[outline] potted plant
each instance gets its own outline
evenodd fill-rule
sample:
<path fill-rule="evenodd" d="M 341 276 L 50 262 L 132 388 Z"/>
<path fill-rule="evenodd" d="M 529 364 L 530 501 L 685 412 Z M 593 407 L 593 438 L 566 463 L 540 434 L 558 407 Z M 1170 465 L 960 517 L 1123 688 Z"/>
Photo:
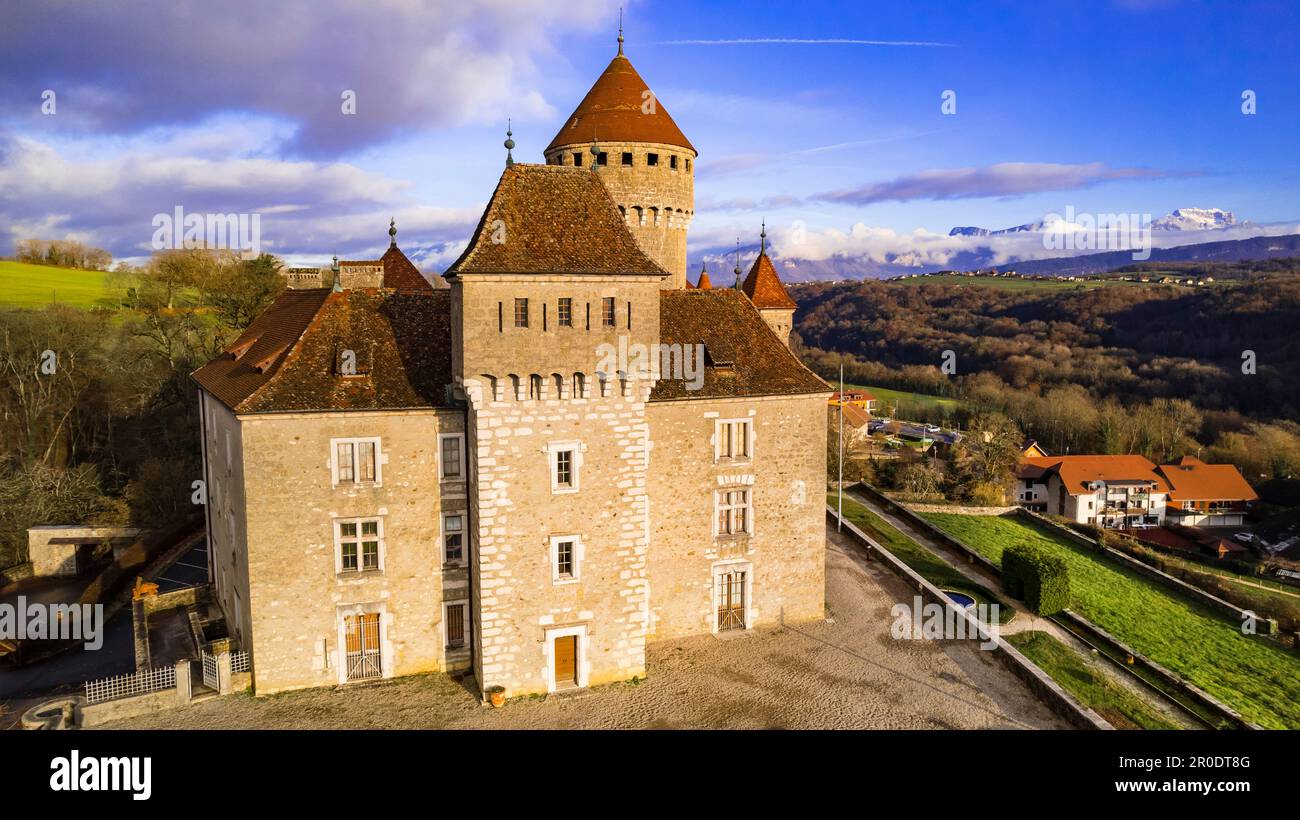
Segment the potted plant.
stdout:
<path fill-rule="evenodd" d="M 503 706 L 505 699 L 505 691 L 503 687 L 498 685 L 490 687 L 487 691 L 490 701 L 495 708 L 499 708 Z"/>

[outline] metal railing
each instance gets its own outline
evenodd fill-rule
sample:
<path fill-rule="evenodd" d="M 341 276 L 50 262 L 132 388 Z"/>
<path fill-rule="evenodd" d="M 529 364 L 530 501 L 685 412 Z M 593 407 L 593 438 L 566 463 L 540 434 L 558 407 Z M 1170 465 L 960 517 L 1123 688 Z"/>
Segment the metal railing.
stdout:
<path fill-rule="evenodd" d="M 202 673 L 204 685 L 212 689 L 220 690 L 218 666 L 216 657 L 203 651 L 201 656 L 202 666 Z"/>
<path fill-rule="evenodd" d="M 250 672 L 250 666 L 249 653 L 245 651 L 231 653 L 231 670 L 235 673 Z"/>
<path fill-rule="evenodd" d="M 138 672 L 85 682 L 86 701 L 92 704 L 158 691 L 176 688 L 176 671 L 174 666 L 166 666 Z"/>

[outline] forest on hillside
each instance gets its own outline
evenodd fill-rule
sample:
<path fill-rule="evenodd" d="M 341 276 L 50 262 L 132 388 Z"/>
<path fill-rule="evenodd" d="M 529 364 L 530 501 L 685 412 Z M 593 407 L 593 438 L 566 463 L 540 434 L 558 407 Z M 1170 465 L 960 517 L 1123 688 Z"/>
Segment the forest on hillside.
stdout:
<path fill-rule="evenodd" d="M 799 304 L 794 323 L 801 355 L 822 376 L 835 377 L 842 363 L 847 381 L 963 399 L 960 423 L 985 410 L 1003 413 L 1055 452 L 1139 452 L 1157 460 L 1206 449 L 1211 458 L 1237 463 L 1254 478 L 1288 476 L 1300 466 L 1300 316 L 1300 276 L 1272 274 L 1229 285 L 1194 288 L 1159 285 L 1117 286 L 1072 290 L 1018 290 L 950 284 L 907 285 L 876 281 L 795 286 L 791 293 Z M 941 371 L 943 351 L 954 351 L 956 373 Z M 916 415 L 950 412 L 933 406 L 908 408 Z"/>

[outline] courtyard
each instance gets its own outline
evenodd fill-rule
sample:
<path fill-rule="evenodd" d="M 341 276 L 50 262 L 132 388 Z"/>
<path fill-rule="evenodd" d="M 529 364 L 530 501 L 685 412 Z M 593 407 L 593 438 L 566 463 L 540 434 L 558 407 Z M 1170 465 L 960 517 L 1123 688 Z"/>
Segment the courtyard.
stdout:
<path fill-rule="evenodd" d="M 485 708 L 463 682 L 442 674 L 408 677 L 368 685 L 304 690 L 259 698 L 239 694 L 110 724 L 106 728 L 157 729 L 491 728 L 512 729 L 713 728 L 868 729 L 1069 728 L 998 661 L 972 643 L 893 640 L 889 633 L 893 603 L 912 600 L 912 589 L 878 563 L 870 562 L 831 529 L 827 534 L 827 621 L 767 629 L 724 640 L 707 635 L 649 645 L 647 678 L 558 696 L 511 699 L 500 709 Z"/>

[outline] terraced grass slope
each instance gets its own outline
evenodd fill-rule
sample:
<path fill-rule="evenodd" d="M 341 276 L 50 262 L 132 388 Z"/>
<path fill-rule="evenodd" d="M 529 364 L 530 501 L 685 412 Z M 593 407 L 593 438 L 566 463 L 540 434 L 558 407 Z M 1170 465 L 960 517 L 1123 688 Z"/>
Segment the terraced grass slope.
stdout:
<path fill-rule="evenodd" d="M 1070 608 L 1138 651 L 1242 713 L 1248 720 L 1268 728 L 1300 728 L 1300 659 L 1264 639 L 1243 635 L 1237 624 L 1140 576 L 1049 531 L 1014 517 L 974 516 L 945 513 L 922 513 L 922 517 L 999 564 L 1003 549 L 1014 543 L 1031 543 L 1063 558 L 1069 566 L 1072 602 Z"/>

